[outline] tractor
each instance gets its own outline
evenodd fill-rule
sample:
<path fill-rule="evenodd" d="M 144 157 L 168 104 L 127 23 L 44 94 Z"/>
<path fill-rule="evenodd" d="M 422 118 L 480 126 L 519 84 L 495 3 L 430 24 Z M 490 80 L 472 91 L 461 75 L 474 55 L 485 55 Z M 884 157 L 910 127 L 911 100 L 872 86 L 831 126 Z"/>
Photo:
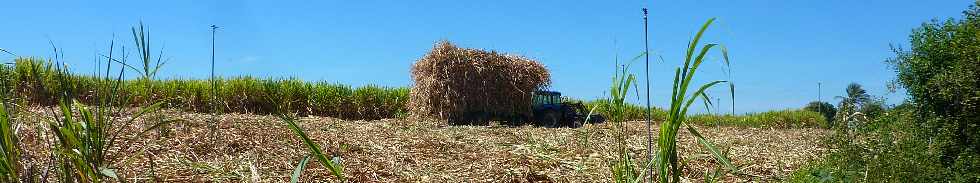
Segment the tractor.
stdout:
<path fill-rule="evenodd" d="M 589 109 L 588 111 L 582 102 L 574 101 L 576 102 L 566 101 L 561 96 L 561 92 L 547 91 L 542 90 L 540 91 L 534 91 L 532 98 L 532 113 L 534 121 L 538 126 L 551 127 L 578 127 L 586 122 L 591 123 L 599 123 L 604 122 L 604 118 L 600 115 L 597 114 L 589 115 Z"/>
<path fill-rule="evenodd" d="M 499 121 L 505 124 L 513 126 L 523 125 L 527 122 L 534 122 L 535 125 L 545 127 L 578 127 L 585 123 L 599 123 L 604 122 L 604 117 L 597 114 L 589 115 L 589 111 L 582 102 L 576 101 L 568 101 L 561 97 L 561 92 L 539 90 L 532 93 L 531 113 L 527 114 L 515 113 L 494 113 L 476 110 L 467 111 L 461 120 L 450 123 L 457 124 L 482 125 L 488 125 L 490 121 Z"/>

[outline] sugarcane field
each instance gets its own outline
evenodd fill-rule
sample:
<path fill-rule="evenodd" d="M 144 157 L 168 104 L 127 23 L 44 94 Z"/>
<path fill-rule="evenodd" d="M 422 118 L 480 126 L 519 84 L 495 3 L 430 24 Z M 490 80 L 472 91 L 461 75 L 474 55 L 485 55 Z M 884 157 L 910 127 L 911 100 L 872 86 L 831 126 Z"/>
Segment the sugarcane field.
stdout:
<path fill-rule="evenodd" d="M 330 1 L 84 1 L 12 1 L 0 6 L 0 26 L 0 170 L 0 182 L 617 182 L 980 182 L 980 4 L 980 0 L 928 2 L 904 0 L 883 2 L 663 1 L 488 1 L 356 2 Z"/>

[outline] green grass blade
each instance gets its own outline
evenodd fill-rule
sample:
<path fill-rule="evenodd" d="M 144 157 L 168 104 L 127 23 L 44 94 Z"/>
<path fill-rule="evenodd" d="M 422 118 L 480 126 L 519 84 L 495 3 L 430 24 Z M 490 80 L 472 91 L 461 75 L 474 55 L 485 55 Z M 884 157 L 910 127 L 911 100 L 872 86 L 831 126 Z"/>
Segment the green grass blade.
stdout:
<path fill-rule="evenodd" d="M 307 155 L 298 163 L 293 172 L 291 176 L 290 183 L 297 183 L 303 170 L 306 166 L 309 160 L 310 160 L 310 156 L 308 155 Z"/>
<path fill-rule="evenodd" d="M 732 113 L 734 116 L 735 112 L 735 86 L 733 82 L 728 82 L 729 84 L 730 93 L 732 108 Z"/>
<path fill-rule="evenodd" d="M 689 99 L 688 100 L 683 108 L 682 107 L 683 111 L 681 112 L 686 112 L 687 110 L 693 103 L 697 98 L 699 95 L 703 94 L 706 89 L 711 87 L 712 86 L 721 83 L 726 82 L 728 81 L 721 80 L 717 80 L 719 81 L 714 81 L 701 86 L 694 94 L 693 92 L 693 96 L 696 96 Z"/>
<path fill-rule="evenodd" d="M 704 57 L 710 50 L 712 48 L 718 44 L 707 44 L 702 48 L 697 57 L 694 61 L 692 66 L 686 65 L 690 63 L 685 63 L 685 69 L 682 74 L 683 78 L 680 85 L 680 96 L 686 97 L 686 92 L 701 63 L 703 63 Z"/>
<path fill-rule="evenodd" d="M 711 142 L 703 137 L 694 127 L 687 123 L 687 128 L 690 133 L 694 135 L 699 143 L 706 147 L 716 160 L 730 170 L 734 172 L 738 170 L 724 154 Z"/>
<path fill-rule="evenodd" d="M 144 134 L 149 132 L 155 129 L 161 128 L 161 127 L 175 122 L 182 121 L 186 121 L 182 119 L 172 119 L 170 120 L 164 120 L 160 122 L 156 123 L 151 126 L 147 128 L 142 130 L 137 136 L 143 136 Z"/>
<path fill-rule="evenodd" d="M 327 158 L 322 152 L 319 146 L 312 141 L 306 134 L 295 122 L 292 118 L 283 115 L 279 117 L 284 120 L 287 124 L 288 128 L 292 129 L 301 139 L 307 146 L 311 151 L 313 156 L 317 158 L 322 164 L 330 170 L 333 175 L 342 181 L 346 180 L 345 179 L 342 173 L 343 170 L 341 166 Z"/>
<path fill-rule="evenodd" d="M 678 69 L 675 69 L 675 75 L 672 88 L 671 103 L 671 108 L 669 109 L 670 113 L 670 116 L 677 115 L 673 113 L 675 111 L 674 107 L 677 106 L 677 102 L 681 101 L 678 96 L 679 83 L 680 73 L 680 68 L 676 68 Z"/>
<path fill-rule="evenodd" d="M 702 98 L 703 104 L 705 108 L 705 110 L 709 113 L 711 113 L 711 109 L 710 107 L 715 105 L 711 102 L 709 95 L 708 97 L 707 93 L 702 92 L 700 96 Z"/>
<path fill-rule="evenodd" d="M 707 29 L 716 19 L 717 18 L 712 18 L 707 21 L 703 25 L 696 34 L 692 41 L 689 44 L 689 46 L 687 54 L 687 61 L 685 62 L 689 61 L 692 55 L 695 48 L 698 44 L 703 34 Z"/>
<path fill-rule="evenodd" d="M 160 101 L 151 105 L 144 107 L 141 109 L 130 118 L 127 122 L 127 123 L 131 123 L 136 119 L 148 113 L 154 112 L 160 109 L 165 102 L 166 101 Z"/>

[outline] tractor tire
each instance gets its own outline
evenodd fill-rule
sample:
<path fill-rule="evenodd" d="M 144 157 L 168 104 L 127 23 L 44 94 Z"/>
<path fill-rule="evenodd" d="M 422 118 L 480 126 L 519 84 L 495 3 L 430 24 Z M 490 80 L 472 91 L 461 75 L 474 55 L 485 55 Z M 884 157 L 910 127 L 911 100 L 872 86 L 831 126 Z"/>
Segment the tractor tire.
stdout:
<path fill-rule="evenodd" d="M 544 110 L 540 119 L 539 124 L 544 127 L 553 128 L 558 127 L 561 123 L 561 114 L 559 111 L 553 110 L 546 110 L 545 112 Z"/>
<path fill-rule="evenodd" d="M 591 115 L 589 118 L 589 119 L 588 123 L 595 124 L 601 123 L 605 122 L 605 118 L 601 115 Z"/>

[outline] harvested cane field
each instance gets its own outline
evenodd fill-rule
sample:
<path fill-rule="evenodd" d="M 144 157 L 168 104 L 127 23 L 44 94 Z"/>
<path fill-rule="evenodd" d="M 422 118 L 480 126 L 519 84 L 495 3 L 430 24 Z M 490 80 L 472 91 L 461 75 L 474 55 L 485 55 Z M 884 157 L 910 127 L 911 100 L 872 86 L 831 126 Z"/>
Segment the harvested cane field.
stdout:
<path fill-rule="evenodd" d="M 959 18 L 931 17 L 954 13 L 950 7 L 927 6 L 949 2 L 761 2 L 585 1 L 576 3 L 476 1 L 444 2 L 302 2 L 228 1 L 181 3 L 147 1 L 119 3 L 53 3 L 37 1 L 14 1 L 0 5 L 1 25 L 13 27 L 0 32 L 0 183 L 77 182 L 609 182 L 621 183 L 770 182 L 980 182 L 980 88 L 980 1 L 972 2 Z M 138 19 L 140 23 L 120 25 L 117 21 Z M 154 22 L 153 35 L 143 19 Z M 749 13 L 761 7 L 769 14 Z M 908 34 L 907 41 L 893 40 Z"/>
<path fill-rule="evenodd" d="M 321 117 L 303 117 L 298 120 L 302 128 L 325 149 L 329 155 L 341 157 L 345 176 L 351 182 L 610 182 L 609 164 L 616 159 L 613 124 L 586 125 L 580 128 L 544 128 L 529 126 L 514 127 L 500 126 L 451 126 L 430 122 L 415 122 L 398 119 L 355 121 Z M 299 139 L 293 136 L 279 118 L 267 115 L 225 114 L 216 117 L 220 123 L 216 134 L 209 134 L 207 123 L 212 115 L 168 110 L 161 112 L 163 118 L 183 120 L 171 124 L 167 131 L 150 131 L 140 136 L 138 130 L 121 132 L 123 143 L 111 150 L 110 162 L 114 162 L 120 178 L 133 182 L 287 182 L 297 163 L 309 152 Z M 727 181 L 779 181 L 807 162 L 828 151 L 818 143 L 828 130 L 809 128 L 789 129 L 735 127 L 703 127 L 701 132 L 726 149 L 734 159 L 744 170 L 741 175 L 727 177 Z M 685 161 L 685 178 L 699 183 L 705 171 L 714 167 L 705 150 L 699 147 L 689 134 L 680 134 L 679 147 Z M 20 124 L 20 142 L 25 146 L 23 155 L 29 159 L 25 164 L 48 164 L 46 142 L 37 140 L 51 134 L 43 126 Z M 642 122 L 629 122 L 628 150 L 635 155 L 642 155 L 645 144 Z M 332 182 L 336 181 L 321 165 L 310 162 L 300 182 Z M 48 111 L 34 107 L 24 120 L 44 122 L 49 120 Z M 144 120 L 136 120 L 137 129 L 145 129 Z"/>
<path fill-rule="evenodd" d="M 633 77 L 625 68 L 615 74 L 613 96 L 582 102 L 564 96 L 560 101 L 582 104 L 584 113 L 607 116 L 610 121 L 585 124 L 577 128 L 543 126 L 525 121 L 499 121 L 486 115 L 513 114 L 532 116 L 531 92 L 540 90 L 551 81 L 544 65 L 520 56 L 455 46 L 447 42 L 440 42 L 413 66 L 412 75 L 417 85 L 410 87 L 351 86 L 321 82 L 309 82 L 296 79 L 260 79 L 246 76 L 228 79 L 175 79 L 159 80 L 147 74 L 135 79 L 122 79 L 123 67 L 114 78 L 108 70 L 104 76 L 73 73 L 56 60 L 31 57 L 17 58 L 9 65 L 0 66 L 4 103 L 1 117 L 6 167 L 11 167 L 3 178 L 25 182 L 123 181 L 128 182 L 454 182 L 602 182 L 638 179 L 658 161 L 647 158 L 647 142 L 652 136 L 673 137 L 670 148 L 653 147 L 679 154 L 671 172 L 685 181 L 780 181 L 828 151 L 822 142 L 831 132 L 826 129 L 828 121 L 818 112 L 795 109 L 736 115 L 698 114 L 684 120 L 685 132 L 666 122 L 679 119 L 669 114 L 680 109 L 652 109 L 651 116 L 657 126 L 672 129 L 645 131 L 646 123 L 635 121 L 644 118 L 644 108 L 624 101 L 632 86 L 621 83 Z M 482 117 L 471 123 L 473 113 Z"/>

